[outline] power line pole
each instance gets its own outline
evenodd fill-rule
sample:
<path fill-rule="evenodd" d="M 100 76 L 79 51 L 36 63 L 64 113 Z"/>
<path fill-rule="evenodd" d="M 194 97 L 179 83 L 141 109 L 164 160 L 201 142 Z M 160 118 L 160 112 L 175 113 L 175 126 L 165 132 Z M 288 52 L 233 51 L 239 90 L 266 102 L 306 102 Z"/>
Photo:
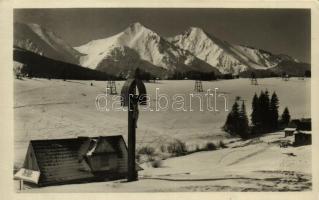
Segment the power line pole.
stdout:
<path fill-rule="evenodd" d="M 200 80 L 195 80 L 195 84 L 194 91 L 197 92 L 203 92 L 203 90 L 202 81 Z"/>
<path fill-rule="evenodd" d="M 107 88 L 108 94 L 112 95 L 116 95 L 117 93 L 115 81 L 108 81 L 107 84 Z"/>

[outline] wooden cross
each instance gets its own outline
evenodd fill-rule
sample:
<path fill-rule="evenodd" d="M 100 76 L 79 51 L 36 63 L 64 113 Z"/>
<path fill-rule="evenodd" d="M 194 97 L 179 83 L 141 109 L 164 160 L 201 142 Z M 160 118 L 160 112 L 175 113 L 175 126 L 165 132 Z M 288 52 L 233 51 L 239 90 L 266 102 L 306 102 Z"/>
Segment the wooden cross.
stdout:
<path fill-rule="evenodd" d="M 139 78 L 139 69 L 137 68 L 133 77 L 128 79 L 124 84 L 122 88 L 121 93 L 122 106 L 128 107 L 128 166 L 127 179 L 130 183 L 130 181 L 136 181 L 138 178 L 138 174 L 136 169 L 135 158 L 136 138 L 136 134 L 137 122 L 139 113 L 138 109 L 138 105 L 146 105 L 146 89 L 144 84 Z M 138 90 L 138 94 L 136 93 L 136 89 Z"/>

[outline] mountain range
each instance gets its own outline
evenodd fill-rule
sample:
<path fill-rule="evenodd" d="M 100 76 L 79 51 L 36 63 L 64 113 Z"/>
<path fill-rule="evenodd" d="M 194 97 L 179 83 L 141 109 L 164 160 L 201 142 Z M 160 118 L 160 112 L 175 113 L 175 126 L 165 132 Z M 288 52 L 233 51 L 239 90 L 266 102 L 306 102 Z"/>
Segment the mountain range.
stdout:
<path fill-rule="evenodd" d="M 148 28 L 139 23 L 132 24 L 121 32 L 115 35 L 101 39 L 93 40 L 87 43 L 77 47 L 72 47 L 55 33 L 36 24 L 32 24 L 14 23 L 14 46 L 54 60 L 75 64 L 88 68 L 104 72 L 117 77 L 124 77 L 137 67 L 157 77 L 164 78 L 170 78 L 176 73 L 192 72 L 213 73 L 217 75 L 226 74 L 232 74 L 236 75 L 253 71 L 268 71 L 279 74 L 283 72 L 290 73 L 293 75 L 303 75 L 306 70 L 310 70 L 310 65 L 299 61 L 287 55 L 276 55 L 264 50 L 241 45 L 232 44 L 207 33 L 203 29 L 196 27 L 191 27 L 183 33 L 173 37 L 165 38 Z"/>

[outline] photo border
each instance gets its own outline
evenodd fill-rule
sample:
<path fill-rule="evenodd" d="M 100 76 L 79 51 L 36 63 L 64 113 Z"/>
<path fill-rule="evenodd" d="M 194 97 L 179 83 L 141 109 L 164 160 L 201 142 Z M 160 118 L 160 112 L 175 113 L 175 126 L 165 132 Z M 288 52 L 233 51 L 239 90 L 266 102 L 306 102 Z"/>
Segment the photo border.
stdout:
<path fill-rule="evenodd" d="M 263 200 L 276 199 L 319 199 L 318 168 L 318 163 L 319 156 L 315 153 L 319 151 L 319 135 L 315 133 L 319 131 L 318 111 L 318 105 L 314 102 L 319 102 L 318 85 L 319 76 L 318 72 L 319 62 L 318 40 L 319 32 L 318 26 L 319 14 L 319 1 L 315 0 L 310 1 L 306 0 L 293 1 L 287 0 L 277 1 L 273 0 L 263 1 L 242 0 L 238 1 L 188 0 L 184 1 L 178 0 L 170 1 L 166 0 L 156 1 L 139 0 L 135 1 L 124 0 L 120 1 L 113 0 L 105 1 L 100 0 L 88 1 L 71 0 L 67 1 L 59 0 L 54 1 L 44 0 L 0 0 L 0 59 L 1 63 L 0 72 L 0 86 L 2 96 L 0 102 L 0 112 L 3 116 L 0 124 L 1 128 L 0 153 L 2 159 L 0 163 L 0 199 L 21 199 L 25 200 L 32 199 L 70 199 L 68 200 L 88 199 L 151 199 L 155 200 L 160 199 L 229 199 L 229 200 L 240 199 L 248 200 L 253 199 Z M 185 192 L 137 193 L 65 193 L 61 194 L 57 193 L 16 193 L 14 189 L 13 172 L 12 174 L 14 153 L 13 136 L 14 119 L 13 112 L 13 81 L 12 70 L 13 62 L 12 58 L 13 30 L 13 8 L 84 8 L 86 7 L 95 8 L 116 8 L 118 7 L 127 8 L 226 8 L 311 8 L 311 60 L 312 72 L 311 85 L 312 135 L 313 139 L 312 146 L 312 191 L 308 192 Z"/>

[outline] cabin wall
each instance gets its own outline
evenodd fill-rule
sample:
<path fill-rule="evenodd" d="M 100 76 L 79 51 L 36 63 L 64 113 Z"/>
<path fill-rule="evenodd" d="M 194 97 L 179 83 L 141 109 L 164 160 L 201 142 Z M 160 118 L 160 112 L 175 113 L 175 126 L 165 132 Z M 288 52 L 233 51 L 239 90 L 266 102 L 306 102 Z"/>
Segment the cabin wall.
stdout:
<path fill-rule="evenodd" d="M 125 178 L 127 171 L 127 163 L 128 157 L 127 148 L 123 138 L 118 136 L 117 137 L 103 138 L 101 141 L 105 140 L 104 145 L 100 146 L 102 148 L 96 149 L 100 152 L 87 157 L 87 153 L 90 141 L 89 139 L 83 138 L 65 139 L 47 140 L 35 140 L 30 142 L 24 163 L 24 168 L 37 171 L 41 173 L 38 185 L 41 186 L 74 183 L 98 180 L 105 180 L 105 178 L 113 179 L 114 180 L 120 178 Z M 102 150 L 108 151 L 103 153 Z"/>
<path fill-rule="evenodd" d="M 117 167 L 118 169 L 117 155 L 114 153 L 111 153 L 107 154 L 103 154 L 93 155 L 88 158 L 92 171 L 116 171 Z"/>
<path fill-rule="evenodd" d="M 89 179 L 94 178 L 93 174 L 91 172 L 82 170 L 84 166 L 79 161 L 78 156 L 78 152 L 80 145 L 79 141 L 76 139 L 57 139 L 59 140 L 54 140 L 32 141 L 31 143 L 34 150 L 37 161 L 40 170 L 40 174 L 39 185 L 52 185 L 56 184 L 72 182 L 76 182 Z"/>
<path fill-rule="evenodd" d="M 128 155 L 126 146 L 123 139 L 122 138 L 119 142 L 119 144 L 121 156 L 119 156 L 117 160 L 118 164 L 118 172 L 121 173 L 127 173 L 128 165 L 127 161 L 128 159 Z"/>
<path fill-rule="evenodd" d="M 24 161 L 23 168 L 28 169 L 35 171 L 40 171 L 39 168 L 34 151 L 32 147 L 33 146 L 29 144 L 26 156 Z"/>
<path fill-rule="evenodd" d="M 295 131 L 285 131 L 285 137 L 292 136 L 293 136 L 294 132 Z"/>
<path fill-rule="evenodd" d="M 294 145 L 298 146 L 301 145 L 306 145 L 311 144 L 311 135 L 309 134 L 295 134 L 295 140 Z"/>

